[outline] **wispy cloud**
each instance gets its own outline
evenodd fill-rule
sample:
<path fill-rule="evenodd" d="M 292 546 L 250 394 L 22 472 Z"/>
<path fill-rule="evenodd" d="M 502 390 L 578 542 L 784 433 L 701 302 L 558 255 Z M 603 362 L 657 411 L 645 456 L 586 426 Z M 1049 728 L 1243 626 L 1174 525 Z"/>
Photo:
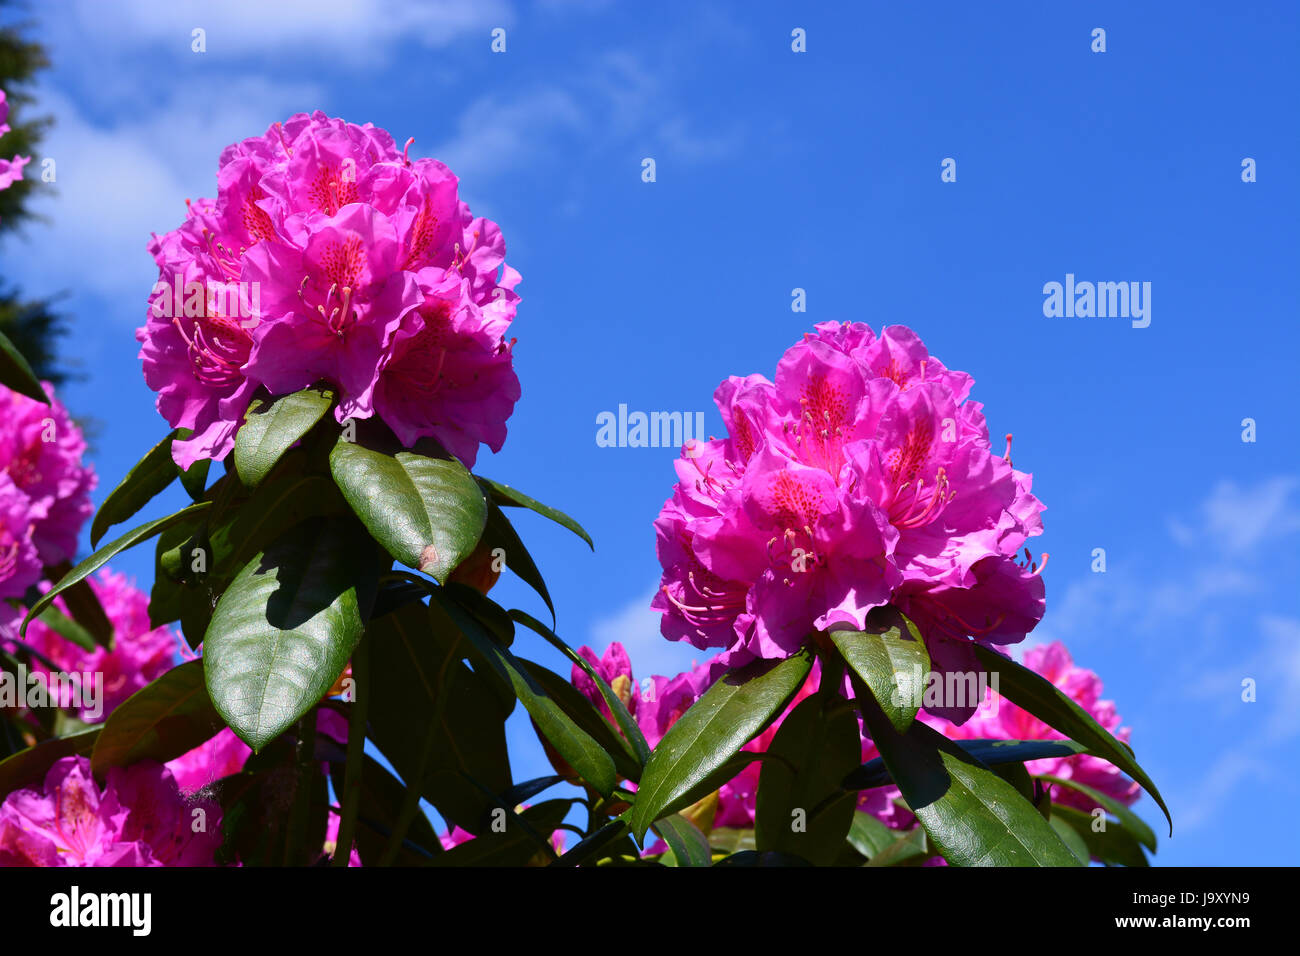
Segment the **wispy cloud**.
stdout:
<path fill-rule="evenodd" d="M 600 655 L 610 643 L 617 641 L 624 646 L 632 663 L 634 675 L 639 679 L 655 674 L 673 676 L 688 669 L 694 661 L 701 661 L 713 656 L 684 643 L 670 641 L 663 637 L 660 631 L 661 614 L 649 608 L 655 593 L 654 589 L 633 599 L 607 616 L 595 620 L 592 625 L 590 645 Z"/>

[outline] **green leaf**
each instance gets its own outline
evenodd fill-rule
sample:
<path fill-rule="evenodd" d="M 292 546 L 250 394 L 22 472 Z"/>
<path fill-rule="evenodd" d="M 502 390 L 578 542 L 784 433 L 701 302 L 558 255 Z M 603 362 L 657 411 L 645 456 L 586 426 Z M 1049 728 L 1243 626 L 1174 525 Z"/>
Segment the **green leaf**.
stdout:
<path fill-rule="evenodd" d="M 463 609 L 440 593 L 435 593 L 434 598 L 492 669 L 509 684 L 541 732 L 567 762 L 602 795 L 608 795 L 613 789 L 617 776 L 614 760 L 565 710 L 542 686 L 527 666 L 490 637 L 479 622 Z M 595 715 L 608 728 L 602 717 Z"/>
<path fill-rule="evenodd" d="M 404 785 L 375 759 L 365 753 L 362 760 L 361 787 L 355 843 L 363 864 L 370 865 L 380 859 L 390 833 L 390 823 L 398 814 L 404 795 Z M 441 844 L 427 817 L 418 813 L 411 823 L 402 850 L 396 860 L 397 865 L 409 866 L 422 864 L 442 851 Z M 336 793 L 342 793 L 345 785 L 341 765 L 332 764 L 330 777 Z"/>
<path fill-rule="evenodd" d="M 152 759 L 162 764 L 179 757 L 212 738 L 225 726 L 208 696 L 204 681 L 202 660 L 191 660 L 173 668 L 128 698 L 110 714 L 94 747 L 91 766 L 97 776 L 104 774 L 110 766 L 124 767 L 143 759 Z"/>
<path fill-rule="evenodd" d="M 1039 780 L 1074 790 L 1093 800 L 1095 804 L 1115 816 L 1128 831 L 1145 846 L 1153 852 L 1158 848 L 1155 835 L 1149 826 L 1126 805 L 1093 788 L 1074 780 L 1048 775 L 1038 775 Z"/>
<path fill-rule="evenodd" d="M 97 646 L 95 639 L 87 630 L 74 620 L 65 615 L 55 606 L 51 605 L 45 609 L 38 615 L 37 620 L 67 640 L 88 651 L 94 651 Z"/>
<path fill-rule="evenodd" d="M 482 539 L 484 546 L 494 552 L 499 548 L 503 554 L 505 566 L 536 591 L 551 612 L 554 626 L 556 618 L 556 612 L 544 580 L 535 562 L 510 522 L 496 503 L 489 500 L 486 526 Z"/>
<path fill-rule="evenodd" d="M 235 439 L 233 454 L 235 467 L 244 486 L 251 489 L 256 488 L 272 470 L 286 451 L 307 434 L 332 406 L 335 397 L 333 389 L 311 387 L 273 399 L 255 399 L 250 405 Z"/>
<path fill-rule="evenodd" d="M 397 560 L 444 583 L 448 574 L 472 553 L 486 525 L 487 511 L 483 493 L 463 465 L 449 456 L 435 458 L 403 450 L 391 456 L 341 439 L 330 454 L 330 468 L 336 483 L 352 508 L 371 533 Z"/>
<path fill-rule="evenodd" d="M 862 756 L 858 721 L 852 707 L 841 698 L 815 694 L 804 699 L 784 719 L 766 752 L 785 757 L 785 761 L 767 761 L 762 768 L 757 796 L 755 822 L 757 849 L 797 855 L 817 865 L 832 865 L 838 857 L 853 820 L 857 794 L 842 790 L 839 783 Z"/>
<path fill-rule="evenodd" d="M 515 620 L 533 630 L 558 649 L 593 680 L 614 717 L 625 738 L 632 745 L 632 752 L 641 767 L 650 757 L 650 748 L 642 732 L 622 701 L 591 664 L 549 629 L 525 612 L 512 609 L 509 614 Z"/>
<path fill-rule="evenodd" d="M 571 531 L 585 541 L 594 551 L 594 545 L 590 536 L 578 522 L 563 512 L 542 503 L 505 484 L 480 476 L 476 476 L 478 481 L 489 493 L 493 501 L 499 505 L 506 506 L 524 507 L 552 520 Z"/>
<path fill-rule="evenodd" d="M 105 564 L 117 554 L 157 534 L 166 528 L 186 519 L 209 506 L 209 502 L 202 502 L 190 506 L 174 514 L 147 523 L 132 530 L 99 549 L 72 569 L 56 584 L 34 603 L 23 622 L 21 633 L 25 633 L 28 623 L 53 601 L 56 596 L 82 581 Z"/>
<path fill-rule="evenodd" d="M 919 826 L 898 835 L 900 831 L 889 831 L 895 835 L 894 841 L 882 848 L 868 860 L 866 867 L 879 867 L 909 865 L 918 865 L 935 854 L 929 844 L 925 830 Z"/>
<path fill-rule="evenodd" d="M 616 843 L 627 840 L 630 829 L 625 814 L 618 818 L 610 821 L 569 849 L 561 856 L 556 865 L 563 867 L 581 865 L 592 859 L 598 859 L 601 853 Z"/>
<path fill-rule="evenodd" d="M 1052 804 L 1052 821 L 1054 826 L 1071 830 L 1084 846 L 1082 858 L 1086 861 L 1092 856 L 1104 863 L 1133 867 L 1146 867 L 1150 865 L 1136 834 L 1123 824 L 1108 820 L 1103 831 L 1094 830 L 1094 817 L 1072 807 Z"/>
<path fill-rule="evenodd" d="M 202 500 L 207 489 L 207 479 L 210 469 L 211 459 L 201 459 L 196 461 L 187 469 L 176 468 L 182 485 L 193 501 Z"/>
<path fill-rule="evenodd" d="M 341 673 L 363 630 L 363 622 L 377 586 L 377 572 L 364 544 L 339 520 L 303 522 L 247 563 L 220 598 L 203 641 L 206 684 L 216 709 L 240 738 L 257 752 L 316 704 Z"/>
<path fill-rule="evenodd" d="M 8 387 L 14 391 L 48 405 L 49 400 L 30 365 L 6 335 L 0 332 L 0 384 Z"/>
<path fill-rule="evenodd" d="M 1116 739 L 1074 701 L 1051 682 L 1031 670 L 974 642 L 972 647 L 981 664 L 989 671 L 997 673 L 999 678 L 998 693 L 1067 736 L 1087 746 L 1089 752 L 1110 762 L 1143 786 L 1164 812 L 1172 834 L 1172 817 L 1157 788 L 1134 758 L 1131 749 Z"/>
<path fill-rule="evenodd" d="M 990 767 L 1041 759 L 1073 756 L 1088 751 L 1083 745 L 1071 740 L 1031 740 L 959 739 L 952 742 L 977 760 Z M 846 777 L 843 784 L 846 789 L 860 790 L 887 785 L 893 781 L 883 759 L 877 758 L 862 765 Z"/>
<path fill-rule="evenodd" d="M 427 732 L 436 719 L 441 727 L 433 738 L 422 781 L 418 782 L 421 794 L 449 821 L 477 835 L 494 805 L 469 779 L 478 780 L 495 793 L 503 792 L 512 784 L 504 721 L 509 713 L 497 703 L 484 675 L 474 672 L 461 661 L 469 645 L 459 634 L 435 633 L 430 613 L 422 603 L 411 603 L 368 624 L 366 637 L 372 669 L 372 693 L 369 707 L 370 737 L 406 783 L 416 782 Z M 440 686 L 446 698 L 440 711 L 437 705 Z"/>
<path fill-rule="evenodd" d="M 864 858 L 872 859 L 896 841 L 899 831 L 892 829 L 872 814 L 855 809 L 851 826 L 847 838 L 850 845 Z"/>
<path fill-rule="evenodd" d="M 606 719 L 595 708 L 588 699 L 565 678 L 530 660 L 517 658 L 518 662 L 532 679 L 584 733 L 597 743 L 603 753 L 612 759 L 618 776 L 633 780 L 639 780 L 642 768 L 637 761 L 627 740 L 618 734 Z"/>
<path fill-rule="evenodd" d="M 1049 822 L 1053 829 L 1081 864 L 1086 866 L 1089 861 L 1090 857 L 1087 845 L 1080 835 L 1069 823 L 1054 815 Z"/>
<path fill-rule="evenodd" d="M 109 619 L 89 581 L 83 579 L 64 590 L 61 595 L 69 616 L 92 637 L 98 645 L 110 649 L 114 647 L 115 640 L 114 625 Z M 55 569 L 51 569 L 51 577 L 68 565 L 64 564 Z"/>
<path fill-rule="evenodd" d="M 906 733 L 900 734 L 872 699 L 868 690 L 857 682 L 858 703 L 871 736 L 909 806 L 940 853 L 953 865 L 1078 866 L 1079 862 L 1036 808 L 991 770 L 924 723 L 915 720 Z"/>
<path fill-rule="evenodd" d="M 0 762 L 0 802 L 10 793 L 16 790 L 40 785 L 51 766 L 60 759 L 70 756 L 89 756 L 102 729 L 95 728 L 66 736 L 50 739 L 12 755 Z"/>
<path fill-rule="evenodd" d="M 638 841 L 673 802 L 720 768 L 775 717 L 805 681 L 812 665 L 812 656 L 804 649 L 782 662 L 760 661 L 722 676 L 671 727 L 647 761 L 629 822 Z"/>
<path fill-rule="evenodd" d="M 711 866 L 712 858 L 709 842 L 703 833 L 691 822 L 679 814 L 671 814 L 654 822 L 653 829 L 668 845 L 670 851 L 662 862 L 668 865 L 688 867 Z"/>
<path fill-rule="evenodd" d="M 151 449 L 127 474 L 101 505 L 92 522 L 90 537 L 92 547 L 96 547 L 109 527 L 129 519 L 172 483 L 179 473 L 171 455 L 171 444 L 177 432 L 173 431 Z"/>
<path fill-rule="evenodd" d="M 865 631 L 833 630 L 829 636 L 851 668 L 864 680 L 897 731 L 904 732 L 916 717 L 930 665 L 929 654 L 916 626 L 899 611 L 890 607 L 877 609 L 870 614 Z"/>

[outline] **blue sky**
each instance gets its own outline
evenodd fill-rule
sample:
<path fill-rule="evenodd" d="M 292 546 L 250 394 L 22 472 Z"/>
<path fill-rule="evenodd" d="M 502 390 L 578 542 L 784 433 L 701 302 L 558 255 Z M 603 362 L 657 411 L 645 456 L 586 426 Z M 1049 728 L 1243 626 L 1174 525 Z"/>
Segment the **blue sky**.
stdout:
<path fill-rule="evenodd" d="M 817 321 L 911 325 L 946 364 L 972 372 L 993 433 L 1015 432 L 1015 459 L 1045 503 L 1048 612 L 1034 640 L 1064 639 L 1079 663 L 1099 673 L 1176 818 L 1156 860 L 1165 864 L 1295 864 L 1300 716 L 1300 433 L 1294 412 L 1299 129 L 1296 124 L 1300 7 L 1280 1 L 1243 8 L 1197 3 L 835 4 L 538 1 L 197 3 L 162 0 L 35 5 L 54 65 L 35 91 L 56 122 L 42 154 L 57 161 L 55 191 L 36 206 L 47 218 L 0 245 L 0 270 L 30 295 L 60 293 L 74 329 L 63 350 L 86 376 L 62 394 L 75 413 L 96 416 L 100 499 L 166 428 L 140 375 L 133 335 L 155 276 L 144 243 L 181 221 L 184 197 L 213 195 L 219 150 L 297 111 L 314 109 L 381 126 L 452 166 L 474 211 L 501 223 L 524 296 L 514 328 L 523 394 L 503 453 L 481 456 L 478 469 L 574 513 L 594 535 L 597 552 L 533 515 L 517 522 L 554 593 L 561 634 L 574 644 L 624 641 L 640 676 L 679 671 L 695 654 L 661 639 L 647 604 L 659 577 L 650 524 L 671 489 L 673 449 L 598 448 L 595 417 L 604 410 L 704 411 L 709 432 L 722 432 L 709 396 L 727 374 L 771 373 L 782 351 Z M 1151 282 L 1150 326 L 1115 318 L 1045 318 L 1043 285 L 1080 280 Z M 525 721 L 512 732 L 517 779 L 547 771 Z M 537 613 L 541 602 L 511 580 L 492 596 Z M 141 549 L 114 563 L 148 585 L 152 555 Z M 519 645 L 558 668 L 557 656 L 523 636 Z M 193 28 L 206 29 L 207 53 L 190 52 Z M 806 289 L 807 313 L 791 312 L 792 289 Z M 506 53 L 490 52 L 495 27 L 506 29 Z M 791 51 L 792 29 L 806 30 L 807 52 Z M 1257 701 L 1241 701 L 1242 679 L 1257 681 Z M 641 181 L 643 158 L 656 159 L 656 182 Z M 1241 181 L 1245 157 L 1257 161 L 1257 182 Z M 943 159 L 956 160 L 956 182 L 941 182 Z M 1092 572 L 1094 548 L 1106 549 L 1106 573 Z M 1094 28 L 1106 30 L 1106 52 L 1092 52 Z M 1242 442 L 1244 418 L 1256 421 L 1256 442 Z"/>

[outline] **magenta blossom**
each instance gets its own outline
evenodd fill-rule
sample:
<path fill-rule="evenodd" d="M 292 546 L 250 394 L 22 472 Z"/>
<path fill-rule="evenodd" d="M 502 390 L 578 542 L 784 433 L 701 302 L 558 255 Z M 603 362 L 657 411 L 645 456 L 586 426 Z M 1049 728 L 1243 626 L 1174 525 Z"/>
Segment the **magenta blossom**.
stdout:
<path fill-rule="evenodd" d="M 206 742 L 167 763 L 166 767 L 173 775 L 181 791 L 185 793 L 194 793 L 225 777 L 240 772 L 253 751 L 227 726 Z"/>
<path fill-rule="evenodd" d="M 147 383 L 158 393 L 158 409 L 171 424 L 193 430 L 190 438 L 172 444 L 178 464 L 226 456 L 255 390 L 285 394 L 324 380 L 338 388 L 337 419 L 380 417 L 407 446 L 430 435 L 471 466 L 481 443 L 499 451 L 519 390 L 506 333 L 515 314 L 519 273 L 504 264 L 505 245 L 496 223 L 471 216 L 450 170 L 432 158 L 413 160 L 382 130 L 316 114 L 299 114 L 223 151 L 218 169 L 218 199 L 190 202 L 186 222 L 150 245 L 160 272 L 144 325 L 138 332 Z"/>
<path fill-rule="evenodd" d="M 20 597 L 41 578 L 42 565 L 33 538 L 35 523 L 30 511 L 30 499 L 16 485 L 6 472 L 0 470 L 0 608 L 7 607 L 2 599 Z"/>
<path fill-rule="evenodd" d="M 15 156 L 11 159 L 0 159 L 0 191 L 10 188 L 14 182 L 23 179 L 22 173 L 24 166 L 31 162 L 31 157 Z M 9 112 L 9 107 L 5 92 L 0 89 L 0 137 L 9 132 L 11 127 L 6 122 Z"/>
<path fill-rule="evenodd" d="M 870 610 L 892 602 L 914 618 L 923 632 L 937 671 L 973 669 L 972 640 L 998 645 L 1018 641 L 1035 626 L 1045 609 L 1039 565 L 1017 555 L 1029 537 L 1042 533 L 1041 504 L 1030 492 L 1031 477 L 1014 469 L 1007 454 L 993 454 L 981 405 L 967 400 L 973 379 L 932 357 L 916 335 L 902 326 L 887 327 L 878 339 L 867 325 L 824 323 L 785 353 L 771 382 L 759 375 L 727 379 L 714 394 L 728 437 L 688 446 L 677 463 L 678 482 L 655 524 L 663 578 L 652 606 L 661 613 L 664 636 L 720 650 L 726 666 L 791 655 L 817 630 L 864 628 Z M 973 707 L 938 709 L 944 715 L 963 720 Z"/>
<path fill-rule="evenodd" d="M 220 827 L 221 811 L 218 804 L 204 801 L 188 802 L 181 794 L 171 773 L 155 762 L 143 761 L 125 769 L 109 768 L 104 790 L 94 782 L 87 757 L 65 757 L 55 762 L 46 775 L 42 787 L 13 791 L 0 806 L 0 866 L 211 866 L 222 839 Z"/>
<path fill-rule="evenodd" d="M 47 405 L 0 385 L 0 473 L 7 475 L 28 498 L 27 510 L 32 526 L 32 540 L 44 565 L 58 564 L 74 556 L 81 527 L 94 511 L 89 495 L 98 482 L 94 470 L 81 462 L 86 446 L 80 429 L 71 419 L 65 407 L 54 396 L 53 387 L 48 383 L 42 385 L 51 402 Z"/>
<path fill-rule="evenodd" d="M 1076 666 L 1064 645 L 1058 641 L 1030 648 L 1025 654 L 1024 666 L 1046 678 L 1087 712 L 1106 730 L 1126 744 L 1130 739 L 1131 729 L 1122 726 L 1113 701 L 1101 699 L 1103 683 L 1095 672 Z M 959 727 L 936 717 L 925 721 L 953 739 L 1000 739 L 1045 740 L 1064 739 L 1065 735 L 1025 710 L 990 690 L 972 718 Z M 1088 755 L 1061 757 L 1026 762 L 1026 768 L 1032 775 L 1049 775 L 1078 782 L 1130 806 L 1141 793 L 1138 785 L 1105 759 Z M 1094 801 L 1075 790 L 1059 785 L 1053 788 L 1052 800 L 1090 813 L 1095 807 Z"/>

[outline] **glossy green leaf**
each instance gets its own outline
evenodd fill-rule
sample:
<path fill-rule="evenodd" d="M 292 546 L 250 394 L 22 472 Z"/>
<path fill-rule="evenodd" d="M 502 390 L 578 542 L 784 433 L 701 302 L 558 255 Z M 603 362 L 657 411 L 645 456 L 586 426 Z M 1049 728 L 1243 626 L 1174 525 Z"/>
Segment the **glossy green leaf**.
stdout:
<path fill-rule="evenodd" d="M 855 809 L 851 826 L 847 838 L 850 845 L 863 857 L 869 860 L 895 842 L 900 832 L 890 828 L 878 818 L 867 812 Z"/>
<path fill-rule="evenodd" d="M 916 626 L 900 612 L 892 608 L 880 608 L 870 614 L 864 631 L 834 630 L 829 633 L 830 638 L 851 668 L 864 680 L 897 731 L 904 732 L 915 718 L 922 700 L 926 677 L 930 670 L 929 654 Z"/>
<path fill-rule="evenodd" d="M 1089 752 L 1110 762 L 1144 787 L 1164 812 L 1172 833 L 1172 819 L 1163 798 L 1149 777 L 1136 761 L 1130 748 L 1116 739 L 1073 700 L 1041 675 L 978 644 L 971 644 L 978 660 L 989 671 L 999 675 L 998 693 L 1069 737 L 1087 746 Z"/>
<path fill-rule="evenodd" d="M 915 720 L 906 733 L 900 734 L 869 695 L 869 691 L 859 683 L 859 704 L 870 734 L 913 814 L 917 817 L 939 852 L 954 866 L 1079 866 L 1079 862 L 1046 820 L 1012 786 L 946 738 L 923 723 Z"/>
<path fill-rule="evenodd" d="M 449 456 L 436 458 L 405 450 L 390 455 L 341 439 L 330 454 L 330 470 L 345 498 L 369 531 L 397 560 L 444 583 L 448 574 L 474 551 L 486 524 L 487 508 L 483 493 L 464 466 Z"/>
<path fill-rule="evenodd" d="M 445 818 L 471 833 L 480 833 L 494 804 L 469 781 L 480 780 L 491 792 L 502 793 L 512 784 L 504 721 L 509 712 L 499 706 L 484 676 L 468 668 L 461 659 L 470 648 L 460 635 L 436 634 L 427 607 L 413 602 L 368 624 L 367 637 L 374 689 L 369 706 L 370 737 L 406 783 L 417 777 L 433 720 L 439 722 L 424 767 L 420 791 Z M 441 709 L 438 705 L 439 687 L 446 696 Z"/>
<path fill-rule="evenodd" d="M 482 538 L 483 544 L 494 552 L 499 549 L 504 558 L 505 566 L 536 591 L 552 614 L 553 624 L 556 618 L 555 608 L 544 580 L 534 560 L 503 511 L 495 502 L 489 501 L 486 526 Z"/>
<path fill-rule="evenodd" d="M 632 745 L 632 752 L 642 767 L 650 757 L 650 747 L 638 725 L 623 702 L 589 662 L 575 651 L 552 631 L 523 611 L 512 610 L 508 613 L 515 620 L 533 630 L 559 650 L 593 680 L 615 719 L 625 738 Z"/>
<path fill-rule="evenodd" d="M 889 831 L 895 835 L 895 839 L 868 859 L 866 866 L 871 867 L 904 866 L 918 866 L 925 860 L 935 855 L 923 828 L 917 827 L 908 831 Z"/>
<path fill-rule="evenodd" d="M 397 817 L 404 795 L 404 785 L 375 759 L 366 753 L 362 758 L 361 786 L 355 844 L 363 865 L 371 865 L 380 859 L 389 836 L 392 821 Z M 402 848 L 395 862 L 399 866 L 421 865 L 440 853 L 442 848 L 434 829 L 425 814 L 418 814 L 412 821 Z M 345 784 L 341 765 L 331 765 L 330 778 L 336 794 L 342 793 Z"/>
<path fill-rule="evenodd" d="M 1075 780 L 1048 775 L 1039 775 L 1037 779 L 1073 790 L 1085 796 L 1116 817 L 1127 830 L 1144 845 L 1154 853 L 1157 848 L 1157 841 L 1154 833 L 1148 825 L 1126 805 L 1105 794 Z"/>
<path fill-rule="evenodd" d="M 1074 741 L 1064 740 L 1033 740 L 1029 741 L 982 739 L 959 739 L 952 742 L 979 761 L 990 767 L 1046 758 L 1068 757 L 1086 752 L 1086 747 Z M 846 789 L 860 790 L 887 785 L 893 781 L 883 759 L 876 758 L 862 765 L 846 777 L 844 784 Z"/>
<path fill-rule="evenodd" d="M 1104 829 L 1097 829 L 1097 822 L 1093 816 L 1072 807 L 1053 804 L 1051 809 L 1052 815 L 1052 824 L 1060 829 L 1068 829 L 1074 833 L 1084 848 L 1082 859 L 1088 860 L 1091 856 L 1104 863 L 1132 867 L 1148 867 L 1150 863 L 1136 834 L 1121 823 L 1111 820 L 1106 820 Z"/>
<path fill-rule="evenodd" d="M 614 761 L 610 754 L 576 723 L 573 719 L 542 686 L 526 666 L 492 638 L 478 621 L 439 592 L 434 598 L 469 640 L 481 657 L 513 690 L 540 730 L 555 749 L 580 775 L 600 793 L 607 795 L 612 791 L 617 777 Z"/>
<path fill-rule="evenodd" d="M 93 635 L 76 621 L 64 614 L 56 606 L 52 605 L 43 610 L 37 618 L 39 622 L 65 639 L 87 651 L 94 651 L 98 645 Z"/>
<path fill-rule="evenodd" d="M 240 479 L 246 488 L 257 488 L 289 449 L 309 432 L 331 407 L 335 396 L 331 389 L 311 387 L 297 392 L 272 399 L 256 399 L 250 404 L 236 437 L 233 449 L 233 460 Z"/>
<path fill-rule="evenodd" d="M 654 822 L 651 827 L 668 845 L 670 851 L 662 862 L 668 865 L 687 867 L 711 866 L 712 856 L 708 839 L 694 824 L 679 814 L 671 814 Z"/>
<path fill-rule="evenodd" d="M 49 400 L 30 365 L 7 336 L 0 332 L 0 383 L 14 391 L 47 405 Z"/>
<path fill-rule="evenodd" d="M 341 520 L 303 522 L 246 564 L 221 597 L 206 631 L 204 646 L 206 684 L 214 706 L 236 734 L 257 752 L 317 703 L 341 673 L 361 634 L 376 585 L 374 563 L 366 553 L 367 549 Z"/>
<path fill-rule="evenodd" d="M 207 487 L 207 480 L 210 469 L 212 463 L 210 459 L 201 459 L 193 463 L 188 469 L 176 468 L 182 485 L 193 501 L 203 500 Z"/>
<path fill-rule="evenodd" d="M 528 675 L 581 731 L 588 735 L 613 762 L 618 777 L 638 781 L 642 768 L 636 759 L 629 744 L 594 707 L 591 702 L 564 677 L 530 660 L 516 658 Z"/>
<path fill-rule="evenodd" d="M 1050 825 L 1074 856 L 1080 861 L 1081 865 L 1086 865 L 1091 857 L 1086 844 L 1077 831 L 1062 819 L 1054 815 L 1049 821 Z"/>
<path fill-rule="evenodd" d="M 104 501 L 94 516 L 90 534 L 91 546 L 96 547 L 106 531 L 114 525 L 129 519 L 170 485 L 177 477 L 177 468 L 172 459 L 171 446 L 176 433 L 173 431 L 151 449 L 128 473 Z"/>
<path fill-rule="evenodd" d="M 146 758 L 165 764 L 211 739 L 224 725 L 208 696 L 204 681 L 202 660 L 193 660 L 181 664 L 165 673 L 122 703 L 108 717 L 93 750 L 92 767 L 97 776 L 105 773 L 109 767 L 123 767 Z"/>
<path fill-rule="evenodd" d="M 578 522 L 564 512 L 544 504 L 505 484 L 478 475 L 476 480 L 488 490 L 493 501 L 502 506 L 511 506 L 527 508 L 561 525 L 581 538 L 594 550 L 594 545 L 590 536 Z"/>
<path fill-rule="evenodd" d="M 56 584 L 35 602 L 23 622 L 22 629 L 24 634 L 28 623 L 53 601 L 55 597 L 84 580 L 119 553 L 157 534 L 169 526 L 185 520 L 208 506 L 208 502 L 202 502 L 190 506 L 174 514 L 149 522 L 130 531 L 99 549 L 72 569 Z"/>
<path fill-rule="evenodd" d="M 853 821 L 856 794 L 842 790 L 839 783 L 861 758 L 861 741 L 856 713 L 842 698 L 815 694 L 803 699 L 784 719 L 766 752 L 783 756 L 785 761 L 770 760 L 762 766 L 756 803 L 755 826 L 757 849 L 796 855 L 819 865 L 832 865 L 838 856 Z"/>
<path fill-rule="evenodd" d="M 674 723 L 654 750 L 644 770 L 630 819 L 634 836 L 640 841 L 652 822 L 659 818 L 675 801 L 721 767 L 776 716 L 804 682 L 812 666 L 812 657 L 806 649 L 780 662 L 761 661 L 723 675 Z"/>

